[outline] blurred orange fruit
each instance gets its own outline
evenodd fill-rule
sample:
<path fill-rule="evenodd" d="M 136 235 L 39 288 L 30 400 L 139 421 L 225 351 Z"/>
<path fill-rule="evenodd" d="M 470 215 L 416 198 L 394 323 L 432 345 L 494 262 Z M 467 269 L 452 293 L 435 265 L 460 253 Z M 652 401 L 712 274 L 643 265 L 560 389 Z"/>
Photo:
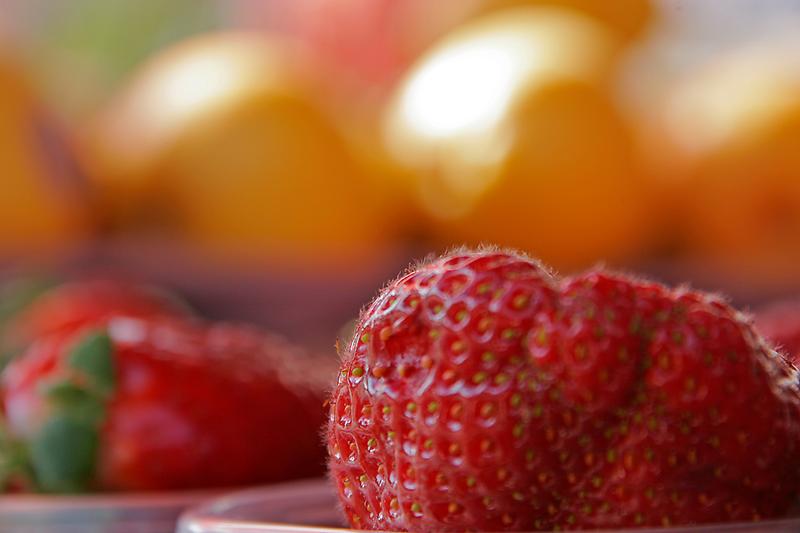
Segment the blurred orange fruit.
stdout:
<path fill-rule="evenodd" d="M 365 257 L 388 241 L 393 223 L 385 184 L 365 171 L 333 123 L 315 104 L 313 92 L 296 67 L 300 60 L 283 45 L 260 36 L 242 33 L 223 33 L 198 37 L 166 50 L 145 65 L 122 94 L 101 114 L 89 133 L 90 141 L 99 157 L 97 180 L 115 217 L 130 220 L 147 219 L 161 230 L 172 227 L 185 237 L 211 251 L 233 257 L 270 259 L 292 265 L 312 260 L 316 264 L 346 263 Z"/>
<path fill-rule="evenodd" d="M 313 49 L 325 62 L 333 65 L 336 71 L 380 92 L 385 89 L 433 42 L 449 30 L 472 18 L 510 7 L 525 6 L 558 6 L 578 11 L 594 18 L 605 25 L 624 40 L 630 40 L 640 35 L 652 20 L 654 11 L 651 0 L 624 0 L 602 1 L 569 0 L 295 0 L 289 3 L 243 2 L 243 6 L 248 12 L 259 11 L 269 24 L 280 18 Z"/>
<path fill-rule="evenodd" d="M 36 97 L 23 71 L 8 58 L 0 55 L 0 176 L 0 256 L 42 252 L 65 247 L 86 235 L 87 223 L 85 205 L 82 201 L 81 178 L 64 134 Z"/>
<path fill-rule="evenodd" d="M 385 134 L 389 149 L 402 164 L 414 172 L 417 198 L 432 220 L 443 244 L 488 242 L 525 249 L 557 267 L 571 269 L 600 260 L 618 262 L 636 257 L 647 243 L 651 226 L 648 191 L 640 171 L 631 133 L 615 104 L 612 86 L 617 44 L 613 33 L 587 17 L 555 8 L 519 8 L 492 14 L 454 32 L 431 50 L 411 71 L 394 98 L 386 118 Z"/>
<path fill-rule="evenodd" d="M 628 41 L 641 36 L 653 20 L 656 10 L 652 0 L 623 0 L 601 1 L 571 0 L 471 0 L 480 7 L 475 12 L 482 13 L 490 12 L 510 7 L 531 6 L 551 6 L 569 9 L 585 14 L 603 25 L 614 33 L 616 37 L 623 41 Z"/>
<path fill-rule="evenodd" d="M 663 125 L 678 161 L 672 176 L 678 200 L 675 221 L 681 221 L 684 239 L 707 269 L 716 269 L 741 281 L 755 282 L 760 285 L 800 281 L 800 133 L 800 58 L 796 40 L 791 43 L 755 46 L 734 52 L 693 72 L 672 89 L 661 106 Z"/>

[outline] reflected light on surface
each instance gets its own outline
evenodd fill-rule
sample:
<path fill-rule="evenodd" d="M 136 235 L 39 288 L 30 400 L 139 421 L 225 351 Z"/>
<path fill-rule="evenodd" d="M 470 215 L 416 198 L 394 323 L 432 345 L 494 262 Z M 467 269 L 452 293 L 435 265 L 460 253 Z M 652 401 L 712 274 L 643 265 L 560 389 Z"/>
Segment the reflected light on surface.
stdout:
<path fill-rule="evenodd" d="M 544 8 L 530 9 L 509 10 L 485 17 L 446 38 L 418 63 L 409 76 L 391 113 L 396 124 L 390 130 L 406 129 L 413 134 L 435 139 L 468 136 L 494 127 L 504 119 L 513 103 L 526 92 L 563 78 L 585 79 L 595 76 L 609 54 L 608 45 L 597 46 L 605 40 L 590 21 L 578 14 Z M 389 131 L 390 136 L 399 135 L 398 131 Z"/>
<path fill-rule="evenodd" d="M 410 127 L 432 137 L 440 137 L 484 130 L 493 126 L 508 105 L 521 75 L 520 63 L 534 61 L 512 36 L 488 37 L 434 57 L 409 85 L 401 103 L 402 111 Z"/>
<path fill-rule="evenodd" d="M 230 75 L 231 70 L 242 68 L 230 64 L 241 60 L 219 52 L 215 54 L 189 58 L 182 64 L 177 65 L 162 78 L 161 83 L 153 89 L 144 103 L 147 111 L 154 112 L 157 107 L 164 116 L 164 122 L 182 121 L 192 116 L 200 110 L 206 108 L 209 104 L 225 97 L 241 83 L 238 78 Z"/>

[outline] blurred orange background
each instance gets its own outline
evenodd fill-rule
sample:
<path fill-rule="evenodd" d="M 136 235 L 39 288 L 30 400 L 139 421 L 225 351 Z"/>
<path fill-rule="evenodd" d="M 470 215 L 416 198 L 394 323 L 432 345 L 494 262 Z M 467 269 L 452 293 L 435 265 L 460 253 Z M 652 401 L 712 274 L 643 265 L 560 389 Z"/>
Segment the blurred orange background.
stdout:
<path fill-rule="evenodd" d="M 488 243 L 524 249 L 562 272 L 602 263 L 727 292 L 746 304 L 796 294 L 800 286 L 800 44 L 793 34 L 800 8 L 787 1 L 701 0 L 586 2 L 575 0 L 296 0 L 59 2 L 6 0 L 6 15 L 0 23 L 0 270 L 4 277 L 44 273 L 70 277 L 112 272 L 175 286 L 207 314 L 254 320 L 309 344 L 326 347 L 386 278 L 414 258 L 464 244 Z"/>

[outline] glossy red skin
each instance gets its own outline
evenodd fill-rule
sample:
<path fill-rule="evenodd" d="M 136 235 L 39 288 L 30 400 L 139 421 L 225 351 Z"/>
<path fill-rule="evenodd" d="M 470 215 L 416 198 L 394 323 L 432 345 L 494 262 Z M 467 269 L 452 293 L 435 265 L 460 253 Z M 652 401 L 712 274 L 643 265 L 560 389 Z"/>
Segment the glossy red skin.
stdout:
<path fill-rule="evenodd" d="M 747 520 L 778 516 L 788 510 L 800 488 L 800 402 L 795 371 L 764 345 L 743 317 L 715 297 L 597 271 L 559 281 L 526 257 L 498 252 L 462 252 L 423 266 L 388 286 L 362 315 L 354 339 L 344 354 L 338 383 L 332 397 L 328 428 L 329 464 L 345 514 L 354 527 L 365 529 L 427 531 L 458 530 L 511 530 L 651 526 Z"/>
<path fill-rule="evenodd" d="M 113 318 L 107 328 L 114 342 L 117 383 L 102 431 L 95 489 L 99 490 L 140 491 L 184 489 L 246 485 L 319 475 L 324 471 L 324 452 L 317 436 L 324 417 L 323 392 L 331 367 L 324 361 L 312 361 L 282 341 L 242 326 L 190 324 L 167 320 Z M 42 384 L 60 373 L 68 350 L 85 331 L 43 339 L 10 365 L 4 377 L 5 390 L 3 402 L 11 431 L 29 435 L 46 415 L 39 392 Z M 20 405 L 34 406 L 20 412 Z"/>
<path fill-rule="evenodd" d="M 105 320 L 116 315 L 135 317 L 184 316 L 189 314 L 189 310 L 181 303 L 173 298 L 167 293 L 130 283 L 108 280 L 90 280 L 70 282 L 60 285 L 37 298 L 30 304 L 4 328 L 5 334 L 11 338 L 7 342 L 15 346 L 25 346 L 35 339 L 51 334 L 68 332 L 89 324 Z"/>
<path fill-rule="evenodd" d="M 800 301 L 790 301 L 772 304 L 757 312 L 755 318 L 756 326 L 766 338 L 770 339 L 789 360 L 797 366 L 800 362 Z"/>

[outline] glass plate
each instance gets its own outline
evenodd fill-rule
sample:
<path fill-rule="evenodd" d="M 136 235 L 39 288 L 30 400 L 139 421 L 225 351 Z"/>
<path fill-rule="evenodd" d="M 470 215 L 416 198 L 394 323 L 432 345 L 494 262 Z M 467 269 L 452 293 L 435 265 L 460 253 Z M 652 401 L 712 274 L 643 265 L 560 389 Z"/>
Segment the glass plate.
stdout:
<path fill-rule="evenodd" d="M 231 494 L 189 510 L 181 518 L 177 533 L 333 533 L 347 531 L 337 508 L 337 499 L 328 481 L 323 479 L 278 485 Z M 650 532 L 655 533 L 779 533 L 800 532 L 800 517 L 767 522 L 711 525 L 696 527 L 645 529 L 636 529 L 638 533 Z"/>
<path fill-rule="evenodd" d="M 209 491 L 194 491 L 141 494 L 121 494 L 74 496 L 11 495 L 0 496 L 0 532 L 5 533 L 174 533 L 178 516 L 187 508 L 222 495 L 221 490 Z"/>

